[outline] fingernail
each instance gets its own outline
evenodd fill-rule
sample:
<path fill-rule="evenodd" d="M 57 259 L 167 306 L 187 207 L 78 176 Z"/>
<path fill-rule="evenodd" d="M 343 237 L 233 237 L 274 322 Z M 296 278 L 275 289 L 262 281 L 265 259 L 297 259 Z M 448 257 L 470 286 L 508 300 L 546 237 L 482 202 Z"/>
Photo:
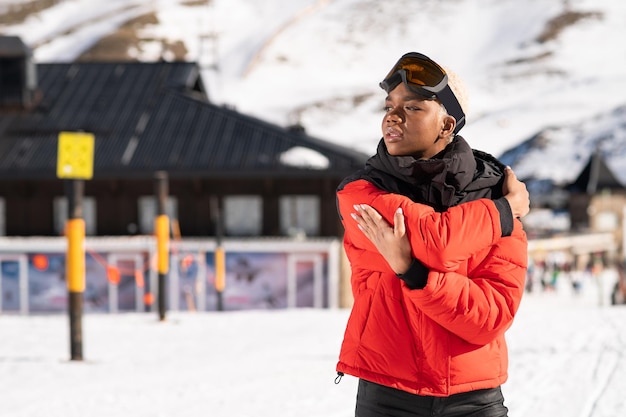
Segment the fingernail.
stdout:
<path fill-rule="evenodd" d="M 400 206 L 396 211 L 396 213 L 398 213 L 403 214 L 403 210 Z"/>
<path fill-rule="evenodd" d="M 356 204 L 352 207 L 356 210 L 359 211 L 360 211 L 361 208 L 360 205 Z"/>
<path fill-rule="evenodd" d="M 356 214 L 355 213 L 351 213 L 351 217 L 355 220 L 358 220 L 358 218 Z"/>

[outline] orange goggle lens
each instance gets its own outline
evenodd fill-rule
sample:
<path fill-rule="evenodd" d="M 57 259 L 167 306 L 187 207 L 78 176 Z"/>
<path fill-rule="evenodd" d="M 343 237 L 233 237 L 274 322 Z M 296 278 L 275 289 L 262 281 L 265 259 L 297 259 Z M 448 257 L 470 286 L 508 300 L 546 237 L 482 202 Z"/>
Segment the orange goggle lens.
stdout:
<path fill-rule="evenodd" d="M 442 82 L 446 79 L 446 72 L 437 64 L 425 56 L 417 53 L 410 53 L 401 58 L 387 75 L 385 81 L 401 70 L 405 71 L 407 81 L 416 85 L 428 87 L 439 87 Z"/>

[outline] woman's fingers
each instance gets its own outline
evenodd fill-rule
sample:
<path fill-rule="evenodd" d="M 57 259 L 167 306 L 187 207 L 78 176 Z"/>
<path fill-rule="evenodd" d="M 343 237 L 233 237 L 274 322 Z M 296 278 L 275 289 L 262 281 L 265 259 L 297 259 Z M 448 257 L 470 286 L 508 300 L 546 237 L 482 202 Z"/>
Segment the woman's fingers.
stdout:
<path fill-rule="evenodd" d="M 352 216 L 357 222 L 359 227 L 366 235 L 371 240 L 375 239 L 378 236 L 385 233 L 391 228 L 390 226 L 375 209 L 368 205 L 362 204 L 353 206 L 357 212 L 352 214 Z"/>
<path fill-rule="evenodd" d="M 393 226 L 388 223 L 373 207 L 363 204 L 353 206 L 356 212 L 351 214 L 359 228 L 363 233 L 374 245 L 378 251 L 385 259 L 393 271 L 397 273 L 404 273 L 412 261 L 411 250 L 410 243 L 406 234 L 405 218 L 403 212 L 400 208 L 394 213 Z"/>
<path fill-rule="evenodd" d="M 395 213 L 394 216 L 394 235 L 399 238 L 403 237 L 406 233 L 406 227 L 405 225 L 403 212 L 402 208 L 398 208 Z"/>

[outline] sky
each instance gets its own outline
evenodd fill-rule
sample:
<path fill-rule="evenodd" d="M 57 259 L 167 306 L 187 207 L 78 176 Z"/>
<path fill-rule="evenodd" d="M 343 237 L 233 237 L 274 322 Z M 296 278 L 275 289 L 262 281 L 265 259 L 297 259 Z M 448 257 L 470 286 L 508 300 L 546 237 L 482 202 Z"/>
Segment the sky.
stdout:
<path fill-rule="evenodd" d="M 399 56 L 408 51 L 421 51 L 462 76 L 470 96 L 467 126 L 460 132 L 473 147 L 497 155 L 548 128 L 561 127 L 583 135 L 568 134 L 565 141 L 557 137 L 538 163 L 522 163 L 523 174 L 539 171 L 563 181 L 573 180 L 587 161 L 574 152 L 572 143 L 621 128 L 623 117 L 607 117 L 626 102 L 626 42 L 626 3 L 621 0 L 402 0 L 289 0 L 213 0 L 207 3 L 178 0 L 64 0 L 17 25 L 0 27 L 2 33 L 19 35 L 33 48 L 37 62 L 68 62 L 127 20 L 154 11 L 159 23 L 146 25 L 137 33 L 142 40 L 132 56 L 145 61 L 171 57 L 156 39 L 183 40 L 188 50 L 186 59 L 200 62 L 211 101 L 282 126 L 300 123 L 310 135 L 372 154 L 379 139 L 384 94 L 377 84 Z M 537 42 L 552 18 L 574 11 L 585 17 L 546 42 Z M 621 156 L 612 165 L 626 167 L 626 148 L 608 146 L 606 151 L 612 158 L 618 149 Z M 626 168 L 619 174 L 626 181 Z M 3 0 L 6 5 L 20 0 Z M 622 133 L 617 142 L 626 141 Z"/>
<path fill-rule="evenodd" d="M 22 316 L 7 314 L 0 315 L 0 393 L 0 415 L 8 417 L 103 417 L 126 416 L 142 417 L 191 416 L 231 417 L 349 417 L 354 415 L 357 378 L 346 375 L 337 386 L 334 382 L 337 357 L 349 311 L 345 309 L 300 309 L 214 312 L 166 312 L 166 321 L 160 321 L 156 313 L 86 314 L 83 318 L 83 361 L 70 360 L 68 316 L 64 314 Z M 609 306 L 608 295 L 616 274 L 606 271 L 595 277 L 581 274 L 582 292 L 575 294 L 566 276 L 558 278 L 556 291 L 526 293 L 507 337 L 509 349 L 509 379 L 502 387 L 510 417 L 615 417 L 623 415 L 626 404 L 624 389 L 626 385 L 626 306 Z"/>

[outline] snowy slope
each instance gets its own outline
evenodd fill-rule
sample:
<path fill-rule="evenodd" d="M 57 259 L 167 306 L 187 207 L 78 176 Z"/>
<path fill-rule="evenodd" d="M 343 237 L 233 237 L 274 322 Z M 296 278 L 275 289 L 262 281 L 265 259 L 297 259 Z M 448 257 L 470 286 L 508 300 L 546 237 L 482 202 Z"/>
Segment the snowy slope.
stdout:
<path fill-rule="evenodd" d="M 35 50 L 35 58 L 41 62 L 72 60 L 126 20 L 153 12 L 159 22 L 145 25 L 137 30 L 138 43 L 130 55 L 146 61 L 173 57 L 159 45 L 158 39 L 181 40 L 188 47 L 185 59 L 199 61 L 205 68 L 204 74 L 212 101 L 235 106 L 238 110 L 283 126 L 300 122 L 311 135 L 372 153 L 378 140 L 383 95 L 377 84 L 400 54 L 412 50 L 423 52 L 458 72 L 465 79 L 470 95 L 470 113 L 463 134 L 474 147 L 499 155 L 549 127 L 561 132 L 547 153 L 535 148 L 532 158 L 520 159 L 516 170 L 565 180 L 584 157 L 579 154 L 594 147 L 600 131 L 611 133 L 617 143 L 623 142 L 623 113 L 615 110 L 626 103 L 626 2 L 619 0 L 458 0 L 292 0 L 220 0 L 189 2 L 182 0 L 62 0 L 18 24 L 0 26 L 0 32 L 21 35 Z M 626 166 L 621 158 L 610 162 L 622 179 L 626 178 Z M 2 3 L 17 3 L 21 0 L 6 0 Z"/>
<path fill-rule="evenodd" d="M 592 152 L 598 150 L 614 173 L 622 183 L 626 185 L 626 105 L 617 108 L 611 112 L 604 113 L 578 122 L 560 126 L 546 128 L 520 145 L 509 150 L 502 155 L 502 161 L 514 167 L 517 175 L 521 178 L 551 179 L 555 184 L 564 185 L 574 181 L 587 163 Z"/>

